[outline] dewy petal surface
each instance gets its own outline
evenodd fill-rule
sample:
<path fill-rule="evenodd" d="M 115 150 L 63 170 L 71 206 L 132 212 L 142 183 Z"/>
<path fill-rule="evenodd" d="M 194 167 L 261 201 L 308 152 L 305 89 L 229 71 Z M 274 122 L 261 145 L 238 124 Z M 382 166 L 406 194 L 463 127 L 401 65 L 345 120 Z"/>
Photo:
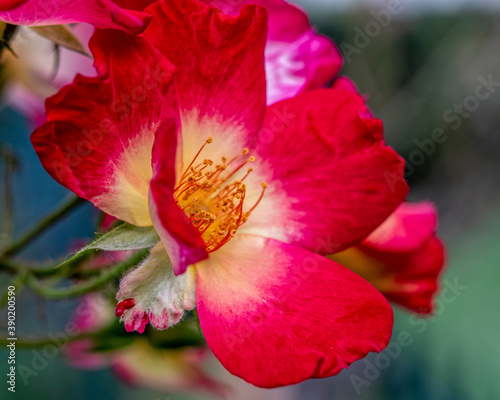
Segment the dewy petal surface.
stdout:
<path fill-rule="evenodd" d="M 95 57 L 95 65 L 100 73 L 100 77 L 88 78 L 78 75 L 74 82 L 46 101 L 47 121 L 32 134 L 32 143 L 44 167 L 54 179 L 80 196 L 91 201 L 102 210 L 115 217 L 136 225 L 145 226 L 152 224 L 148 209 L 148 198 L 149 182 L 152 176 L 151 155 L 155 134 L 161 123 L 172 117 L 167 95 L 174 68 L 164 57 L 150 46 L 144 38 L 135 38 L 118 31 L 104 30 L 96 32 L 91 40 L 90 47 Z"/>
<path fill-rule="evenodd" d="M 302 93 L 291 99 L 283 101 L 269 107 L 263 127 L 255 141 L 256 164 L 254 178 L 266 181 L 269 187 L 264 197 L 240 232 L 273 238 L 323 254 L 330 254 L 345 248 L 361 240 L 383 222 L 406 196 L 408 189 L 403 177 L 403 160 L 390 148 L 383 144 L 382 121 L 365 117 L 366 107 L 362 98 L 355 93 L 333 88 Z M 388 177 L 398 176 L 399 184 L 395 185 Z M 253 199 L 249 196 L 247 200 L 252 203 Z M 259 191 L 251 191 L 257 195 Z"/>
<path fill-rule="evenodd" d="M 266 63 L 267 97 L 267 103 L 272 104 L 283 99 L 290 98 L 303 91 L 323 87 L 337 75 L 342 65 L 342 58 L 339 51 L 331 40 L 312 29 L 307 16 L 303 11 L 283 0 L 243 0 L 239 1 L 225 0 L 202 0 L 207 3 L 211 3 L 220 8 L 223 12 L 233 15 L 237 15 L 245 4 L 257 4 L 266 8 L 268 12 L 268 23 L 269 29 L 265 51 Z"/>
<path fill-rule="evenodd" d="M 29 0 L 24 2 L 14 1 L 6 2 L 5 6 L 0 2 L 0 20 L 17 25 L 51 25 L 66 24 L 80 22 L 86 22 L 102 29 L 118 29 L 134 35 L 141 33 L 146 27 L 151 17 L 147 14 L 142 12 L 126 10 L 121 8 L 113 2 L 109 0 L 87 0 L 83 1 L 65 0 Z"/>
<path fill-rule="evenodd" d="M 331 376 L 372 351 L 381 351 L 388 343 L 391 335 L 393 319 L 392 310 L 382 295 L 360 277 L 338 264 L 326 258 L 280 242 L 248 235 L 238 235 L 208 259 L 197 264 L 197 308 L 201 326 L 208 344 L 216 356 L 229 371 L 255 385 L 263 387 L 272 387 L 297 383 L 305 379 Z"/>

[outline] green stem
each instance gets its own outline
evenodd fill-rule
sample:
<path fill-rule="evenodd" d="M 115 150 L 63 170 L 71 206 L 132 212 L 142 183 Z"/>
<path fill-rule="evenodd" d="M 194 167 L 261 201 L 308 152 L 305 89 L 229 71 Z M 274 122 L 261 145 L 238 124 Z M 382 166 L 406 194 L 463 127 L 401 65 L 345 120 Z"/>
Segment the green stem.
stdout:
<path fill-rule="evenodd" d="M 138 252 L 127 260 L 105 271 L 102 275 L 84 283 L 65 288 L 60 288 L 48 287 L 41 285 L 35 278 L 31 277 L 28 281 L 29 286 L 38 294 L 46 298 L 55 300 L 67 298 L 76 297 L 95 291 L 99 289 L 111 280 L 119 276 L 132 267 L 136 265 L 146 257 L 150 250 L 148 249 Z"/>
<path fill-rule="evenodd" d="M 14 256 L 56 222 L 61 219 L 78 206 L 85 202 L 82 198 L 72 196 L 70 200 L 65 202 L 62 206 L 52 213 L 47 216 L 35 226 L 32 230 L 28 232 L 10 246 L 2 253 L 1 258 L 10 257 Z"/>
<path fill-rule="evenodd" d="M 73 335 L 63 334 L 57 335 L 53 335 L 53 337 L 27 338 L 19 338 L 15 341 L 7 339 L 0 338 L 0 347 L 4 349 L 7 344 L 14 342 L 17 348 L 22 349 L 29 349 L 42 347 L 48 345 L 59 345 L 55 342 L 54 337 L 58 337 L 62 336 L 67 337 L 65 344 L 93 337 L 99 335 L 102 331 L 96 331 L 94 332 L 86 332 L 78 334 Z"/>
<path fill-rule="evenodd" d="M 19 265 L 5 261 L 0 259 L 0 270 L 4 271 L 14 274 L 20 273 L 19 272 L 24 268 Z"/>
<path fill-rule="evenodd" d="M 3 238 L 10 238 L 12 235 L 14 208 L 14 203 L 12 187 L 12 178 L 18 166 L 18 162 L 14 153 L 8 146 L 4 146 L 0 144 L 0 153 L 4 162 L 4 180 L 3 187 L 4 193 L 2 218 L 3 222 L 1 232 Z M 1 247 L 6 247 L 8 243 L 6 243 Z"/>
<path fill-rule="evenodd" d="M 42 266 L 29 266 L 0 259 L 0 271 L 16 274 L 23 270 L 27 271 L 34 276 L 39 277 L 43 277 L 61 274 L 61 268 L 57 267 L 61 265 L 62 261 L 56 262 L 58 263 Z M 68 277 L 89 277 L 94 276 L 100 273 L 100 269 L 82 270 L 74 270 L 74 267 L 78 266 L 89 259 L 89 254 L 84 254 L 81 258 L 66 262 L 64 267 L 72 267 Z"/>
<path fill-rule="evenodd" d="M 28 279 L 28 272 L 24 270 L 22 270 L 12 281 L 9 286 L 13 286 L 17 289 L 15 289 L 16 296 L 18 296 L 25 284 L 27 279 Z M 4 307 L 7 303 L 9 297 L 8 293 L 9 293 L 8 287 L 0 299 L 0 309 Z"/>

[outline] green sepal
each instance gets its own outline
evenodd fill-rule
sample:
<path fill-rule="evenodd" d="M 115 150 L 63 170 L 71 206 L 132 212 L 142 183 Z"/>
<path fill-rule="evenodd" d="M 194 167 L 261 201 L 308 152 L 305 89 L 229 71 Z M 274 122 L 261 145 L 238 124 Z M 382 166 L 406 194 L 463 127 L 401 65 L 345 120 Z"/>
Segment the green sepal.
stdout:
<path fill-rule="evenodd" d="M 60 264 L 55 268 L 59 268 L 68 264 L 76 261 L 89 252 L 97 250 L 112 251 L 118 251 L 135 250 L 151 248 L 161 240 L 153 227 L 139 227 L 126 223 L 121 223 L 107 232 L 98 236 L 92 243 L 82 248 L 70 258 Z"/>

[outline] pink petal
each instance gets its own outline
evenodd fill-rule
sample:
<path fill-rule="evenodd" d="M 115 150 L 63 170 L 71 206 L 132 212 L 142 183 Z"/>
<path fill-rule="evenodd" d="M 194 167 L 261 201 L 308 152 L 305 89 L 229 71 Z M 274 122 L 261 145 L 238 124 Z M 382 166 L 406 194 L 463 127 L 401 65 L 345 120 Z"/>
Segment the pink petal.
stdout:
<path fill-rule="evenodd" d="M 363 245 L 381 251 L 401 253 L 406 253 L 418 250 L 434 236 L 436 230 L 437 220 L 437 213 L 435 208 L 432 203 L 426 202 L 418 203 L 403 203 L 382 224 L 363 241 Z"/>
<path fill-rule="evenodd" d="M 307 15 L 296 7 L 283 0 L 244 0 L 236 2 L 229 0 L 202 0 L 208 3 L 212 3 L 228 14 L 237 15 L 245 4 L 258 4 L 268 9 L 268 25 L 269 29 L 265 52 L 266 60 L 267 98 L 268 105 L 284 99 L 290 98 L 303 91 L 323 87 L 336 76 L 342 65 L 342 58 L 338 50 L 331 40 L 322 35 L 316 33 L 311 27 Z"/>
<path fill-rule="evenodd" d="M 151 154 L 156 131 L 164 120 L 171 118 L 170 101 L 166 98 L 173 69 L 170 63 L 150 46 L 144 38 L 135 38 L 118 31 L 98 31 L 91 40 L 90 47 L 95 57 L 95 64 L 100 73 L 98 78 L 86 78 L 78 75 L 73 84 L 64 88 L 57 94 L 46 101 L 48 121 L 33 133 L 32 142 L 43 165 L 53 178 L 80 196 L 93 202 L 98 208 L 115 217 L 137 225 L 152 225 L 148 208 L 149 181 L 152 177 Z"/>
<path fill-rule="evenodd" d="M 146 13 L 121 9 L 113 2 L 109 0 L 88 0 L 84 1 L 64 0 L 30 0 L 23 2 L 7 1 L 4 7 L 0 5 L 0 20 L 10 23 L 20 25 L 47 25 L 66 24 L 80 22 L 86 22 L 102 29 L 119 29 L 131 34 L 136 35 L 142 32 L 148 24 L 151 17 Z M 21 3 L 17 8 L 13 9 L 14 3 Z"/>
<path fill-rule="evenodd" d="M 266 181 L 269 189 L 241 231 L 280 240 L 319 253 L 330 254 L 350 246 L 364 238 L 386 219 L 405 197 L 408 189 L 403 177 L 403 160 L 391 149 L 383 144 L 381 121 L 363 117 L 366 109 L 362 98 L 353 92 L 335 89 L 310 91 L 269 107 L 264 124 L 257 140 L 256 178 Z M 259 194 L 258 189 L 252 192 Z"/>
<path fill-rule="evenodd" d="M 197 266 L 197 307 L 201 325 L 208 344 L 216 356 L 230 372 L 255 385 L 267 388 L 297 383 L 306 379 L 325 377 L 336 374 L 371 351 L 380 351 L 388 344 L 391 334 L 393 321 L 392 310 L 383 297 L 365 281 L 338 264 L 326 258 L 280 242 L 248 235 L 237 235 L 234 239 Z"/>
<path fill-rule="evenodd" d="M 80 299 L 73 312 L 72 321 L 80 333 L 96 331 L 103 329 L 111 324 L 114 318 L 112 305 L 102 293 L 92 293 Z M 109 355 L 104 353 L 94 352 L 95 342 L 91 339 L 85 339 L 69 343 L 64 349 L 66 358 L 69 364 L 75 367 L 85 369 L 101 369 L 107 367 L 110 361 Z"/>
<path fill-rule="evenodd" d="M 151 254 L 142 264 L 127 275 L 121 282 L 117 298 L 119 302 L 116 307 L 115 313 L 125 325 L 125 329 L 129 332 L 136 330 L 140 333 L 143 333 L 148 322 L 154 327 L 162 330 L 178 323 L 186 311 L 195 308 L 195 276 L 192 270 L 179 276 L 174 275 L 171 263 L 163 245 L 160 243 L 151 250 Z"/>
<path fill-rule="evenodd" d="M 207 349 L 191 348 L 167 349 L 155 348 L 143 341 L 136 340 L 133 345 L 114 355 L 112 365 L 113 372 L 122 380 L 132 386 L 144 387 L 166 392 L 208 392 L 216 396 L 225 397 L 228 391 L 227 387 L 211 378 L 203 369 L 203 359 L 197 354 Z"/>

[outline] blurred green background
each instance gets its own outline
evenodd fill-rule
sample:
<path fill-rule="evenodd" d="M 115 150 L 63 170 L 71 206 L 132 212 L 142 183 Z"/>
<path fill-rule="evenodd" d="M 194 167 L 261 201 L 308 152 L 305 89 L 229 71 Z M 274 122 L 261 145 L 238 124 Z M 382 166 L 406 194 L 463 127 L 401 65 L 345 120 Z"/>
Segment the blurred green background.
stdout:
<path fill-rule="evenodd" d="M 410 344 L 384 358 L 374 355 L 359 361 L 336 377 L 311 381 L 292 387 L 268 391 L 253 388 L 223 372 L 219 366 L 214 365 L 212 372 L 235 385 L 235 399 L 433 400 L 500 399 L 500 289 L 500 184 L 500 11 L 483 8 L 408 8 L 384 20 L 384 27 L 379 19 L 388 6 L 382 1 L 371 7 L 358 5 L 345 8 L 320 8 L 320 1 L 307 0 L 302 6 L 313 11 L 312 20 L 321 32 L 333 38 L 344 54 L 346 61 L 342 73 L 354 80 L 375 115 L 384 121 L 387 142 L 408 161 L 407 178 L 411 186 L 410 201 L 431 200 L 437 205 L 440 215 L 440 234 L 448 247 L 448 261 L 443 280 L 454 296 L 438 299 L 437 315 L 426 320 L 397 309 L 393 339 L 397 343 L 398 335 L 403 333 Z M 1 171 L 3 184 L 10 176 L 15 200 L 12 227 L 14 236 L 25 230 L 66 195 L 66 191 L 54 182 L 42 169 L 29 143 L 30 125 L 12 109 L 4 108 L 0 115 Z M 128 388 L 113 378 L 109 370 L 88 372 L 69 368 L 59 356 L 24 386 L 19 378 L 16 395 L 7 397 L 5 384 L 0 384 L 0 398 L 106 399 L 145 400 L 203 399 L 202 395 L 185 396 Z M 94 210 L 85 206 L 27 249 L 23 257 L 43 261 L 63 255 L 74 239 L 93 235 Z M 70 314 L 75 302 L 66 301 L 45 304 L 28 292 L 18 298 L 18 333 L 38 334 L 59 331 Z M 17 351 L 20 362 L 31 363 L 33 355 L 30 351 Z M 0 349 L 0 373 L 5 377 L 7 352 Z M 0 327 L 4 328 L 6 319 L 3 313 L 0 317 Z M 1 200 L 5 206 L 5 191 L 2 183 Z M 8 283 L 7 276 L 1 276 L 2 287 Z M 435 130 L 440 130 L 439 143 L 436 139 Z M 378 363 L 384 368 L 370 368 Z"/>

